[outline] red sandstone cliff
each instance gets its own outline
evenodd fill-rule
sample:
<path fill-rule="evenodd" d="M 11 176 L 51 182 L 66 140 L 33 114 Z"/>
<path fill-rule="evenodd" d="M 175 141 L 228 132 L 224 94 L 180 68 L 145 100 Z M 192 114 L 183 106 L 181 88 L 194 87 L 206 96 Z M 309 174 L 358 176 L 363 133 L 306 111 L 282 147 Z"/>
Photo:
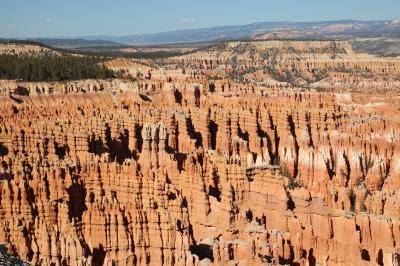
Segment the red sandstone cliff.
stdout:
<path fill-rule="evenodd" d="M 227 79 L 208 81 L 206 71 L 199 80 L 188 74 L 178 75 L 166 66 L 162 77 L 154 75 L 129 85 L 120 82 L 90 81 L 67 84 L 19 84 L 32 91 L 41 88 L 55 87 L 51 92 L 25 95 L 0 96 L 0 243 L 4 243 L 8 251 L 35 265 L 208 265 L 263 265 L 267 264 L 328 265 L 398 265 L 400 260 L 400 140 L 399 97 L 394 93 L 383 95 L 358 92 L 333 93 L 264 87 L 256 82 L 241 83 Z M 9 85 L 1 87 L 12 92 L 13 86 Z M 126 85 L 126 90 L 118 90 L 122 83 Z"/>

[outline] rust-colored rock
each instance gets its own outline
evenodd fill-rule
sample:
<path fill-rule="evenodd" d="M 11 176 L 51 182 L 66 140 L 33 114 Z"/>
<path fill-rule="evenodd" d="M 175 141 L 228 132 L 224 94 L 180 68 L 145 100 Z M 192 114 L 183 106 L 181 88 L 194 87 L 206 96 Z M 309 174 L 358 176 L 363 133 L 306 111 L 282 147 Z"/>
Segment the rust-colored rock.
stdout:
<path fill-rule="evenodd" d="M 399 97 L 394 87 L 387 95 L 366 93 L 361 90 L 350 91 L 343 87 L 337 92 L 320 92 L 297 88 L 285 88 L 281 83 L 259 84 L 251 74 L 248 82 L 238 82 L 229 78 L 209 80 L 214 74 L 228 71 L 227 62 L 213 57 L 198 61 L 202 51 L 185 57 L 166 59 L 163 67 L 145 69 L 154 74 L 135 81 L 78 81 L 64 84 L 34 83 L 18 84 L 33 92 L 29 95 L 17 95 L 13 90 L 19 86 L 10 81 L 0 85 L 0 91 L 4 92 L 0 99 L 0 243 L 4 243 L 8 251 L 35 265 L 147 265 L 262 265 L 266 264 L 331 265 L 398 265 L 400 258 L 400 137 Z M 331 52 L 331 42 L 307 43 L 264 43 L 263 49 L 298 49 L 301 53 Z M 339 42 L 334 50 L 348 56 L 344 59 L 327 58 L 331 65 L 347 62 L 348 66 L 359 67 L 361 54 L 351 59 L 351 46 Z M 374 58 L 374 64 L 368 63 L 372 72 L 379 68 L 398 76 L 399 63 L 393 59 Z M 122 67 L 135 69 L 138 65 L 123 61 Z M 184 60 L 185 71 L 171 67 Z M 56 88 L 44 93 L 34 93 L 37 88 Z M 312 62 L 318 69 L 322 63 Z M 113 61 L 116 69 L 119 61 Z"/>

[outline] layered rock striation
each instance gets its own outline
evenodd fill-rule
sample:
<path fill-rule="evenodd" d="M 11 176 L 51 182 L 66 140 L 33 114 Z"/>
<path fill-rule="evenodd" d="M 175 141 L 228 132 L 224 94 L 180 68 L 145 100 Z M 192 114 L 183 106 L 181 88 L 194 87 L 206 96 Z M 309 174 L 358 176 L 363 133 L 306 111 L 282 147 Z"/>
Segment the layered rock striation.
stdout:
<path fill-rule="evenodd" d="M 18 94 L 13 91 L 0 97 L 0 243 L 4 244 L 8 252 L 34 265 L 372 265 L 398 265 L 400 261 L 400 136 L 399 96 L 394 90 L 384 94 L 359 91 L 321 92 L 298 88 L 283 88 L 281 83 L 263 85 L 254 80 L 239 82 L 229 78 L 215 79 L 210 75 L 224 63 L 206 61 L 209 66 L 181 63 L 172 67 L 171 61 L 184 58 L 171 58 L 163 67 L 147 69 L 153 74 L 136 81 L 77 81 L 63 84 L 53 83 L 0 84 L 0 91 L 14 90 L 18 85 L 32 92 L 39 88 L 57 88 L 43 93 Z M 323 43 L 296 44 L 293 49 L 330 49 L 333 45 Z M 334 49 L 349 49 L 345 42 Z M 285 42 L 278 48 L 289 49 Z"/>

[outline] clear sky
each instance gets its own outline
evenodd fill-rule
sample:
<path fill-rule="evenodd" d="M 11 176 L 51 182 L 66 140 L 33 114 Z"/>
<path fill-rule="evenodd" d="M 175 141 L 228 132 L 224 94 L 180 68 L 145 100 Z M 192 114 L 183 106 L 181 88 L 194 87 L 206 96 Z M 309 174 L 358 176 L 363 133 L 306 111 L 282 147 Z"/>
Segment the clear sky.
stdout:
<path fill-rule="evenodd" d="M 314 21 L 344 19 L 367 20 L 400 19 L 400 0 L 140 0 L 0 0 L 0 37 L 39 37 L 72 36 L 105 35 L 130 35 L 134 34 L 158 32 L 181 29 L 229 25 L 236 25 L 267 21 Z"/>

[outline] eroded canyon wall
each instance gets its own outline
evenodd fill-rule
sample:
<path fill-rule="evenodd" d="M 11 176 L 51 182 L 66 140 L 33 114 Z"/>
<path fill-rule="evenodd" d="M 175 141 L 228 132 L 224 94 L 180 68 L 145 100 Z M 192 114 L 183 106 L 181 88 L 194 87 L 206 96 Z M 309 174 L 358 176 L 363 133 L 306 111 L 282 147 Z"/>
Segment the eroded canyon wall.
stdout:
<path fill-rule="evenodd" d="M 294 264 L 360 265 L 364 263 L 395 265 L 399 262 L 400 217 L 399 208 L 399 120 L 392 112 L 399 104 L 389 99 L 375 99 L 331 93 L 301 92 L 272 89 L 267 93 L 250 90 L 237 97 L 210 91 L 199 84 L 185 85 L 169 83 L 160 92 L 147 96 L 132 91 L 115 95 L 105 92 L 51 96 L 20 96 L 22 103 L 17 104 L 9 98 L 2 98 L 0 140 L 1 164 L 0 241 L 23 259 L 34 264 L 105 265 L 145 265 L 195 265 L 212 262 L 216 265 L 235 263 L 250 265 L 269 263 Z"/>
<path fill-rule="evenodd" d="M 157 61 L 119 59 L 106 62 L 105 66 L 130 76 L 126 79 L 44 82 L 0 81 L 0 242 L 13 254 L 34 265 L 372 265 L 400 265 L 400 135 L 399 60 L 354 53 L 346 42 L 325 41 L 305 42 L 274 41 L 270 42 L 230 42 L 186 55 Z"/>

